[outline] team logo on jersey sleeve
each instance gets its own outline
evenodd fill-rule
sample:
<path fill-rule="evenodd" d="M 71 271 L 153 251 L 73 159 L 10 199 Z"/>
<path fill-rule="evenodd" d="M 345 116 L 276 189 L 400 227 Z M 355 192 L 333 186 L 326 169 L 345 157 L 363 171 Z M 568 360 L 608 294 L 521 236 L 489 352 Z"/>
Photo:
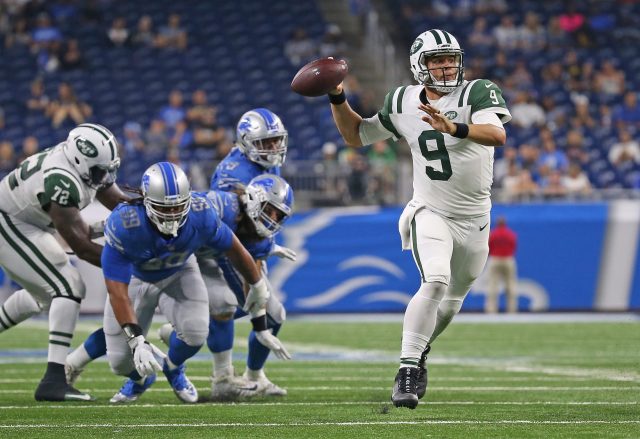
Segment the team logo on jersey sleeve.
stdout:
<path fill-rule="evenodd" d="M 454 120 L 458 115 L 459 114 L 455 111 L 449 111 L 444 114 L 445 118 L 446 117 L 450 120 Z"/>
<path fill-rule="evenodd" d="M 98 155 L 98 151 L 96 147 L 93 143 L 86 139 L 82 138 L 78 138 L 76 141 L 76 146 L 79 151 L 84 155 L 88 157 L 93 158 Z"/>
<path fill-rule="evenodd" d="M 412 45 L 410 51 L 410 55 L 412 55 L 416 53 L 423 45 L 423 43 L 422 39 L 418 38 L 417 38 Z"/>

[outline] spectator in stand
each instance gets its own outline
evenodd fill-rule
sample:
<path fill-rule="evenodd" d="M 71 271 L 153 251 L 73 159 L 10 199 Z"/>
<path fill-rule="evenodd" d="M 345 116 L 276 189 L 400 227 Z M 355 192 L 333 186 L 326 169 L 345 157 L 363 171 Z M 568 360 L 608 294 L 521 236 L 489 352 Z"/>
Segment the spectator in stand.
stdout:
<path fill-rule="evenodd" d="M 612 119 L 616 126 L 620 130 L 629 127 L 635 129 L 640 129 L 640 105 L 638 102 L 636 91 L 630 91 L 624 94 L 623 104 L 614 107 L 612 115 Z"/>
<path fill-rule="evenodd" d="M 43 81 L 40 79 L 36 79 L 31 83 L 30 90 L 30 95 L 26 102 L 26 107 L 31 111 L 44 113 L 49 105 L 50 101 L 49 97 L 45 93 L 45 89 Z"/>
<path fill-rule="evenodd" d="M 586 18 L 577 8 L 575 3 L 571 2 L 567 5 L 567 10 L 559 16 L 559 25 L 567 34 L 571 35 L 574 41 L 581 47 L 588 47 L 592 45 L 591 37 L 588 24 L 587 26 Z"/>
<path fill-rule="evenodd" d="M 167 25 L 160 28 L 156 40 L 156 46 L 163 48 L 175 48 L 181 50 L 186 49 L 188 44 L 188 36 L 186 30 L 181 27 L 181 16 L 176 13 L 169 14 L 169 16 Z"/>
<path fill-rule="evenodd" d="M 216 111 L 214 107 L 208 103 L 207 95 L 205 91 L 201 89 L 198 89 L 193 92 L 191 99 L 192 104 L 187 111 L 186 115 L 186 119 L 190 125 L 194 126 L 194 125 L 202 123 L 205 117 L 206 113 L 212 111 L 210 110 Z"/>
<path fill-rule="evenodd" d="M 331 56 L 335 58 L 342 59 L 346 57 L 347 46 L 342 36 L 342 32 L 339 26 L 335 24 L 329 24 L 323 36 L 318 49 L 320 57 L 326 57 Z"/>
<path fill-rule="evenodd" d="M 508 5 L 506 0 L 475 0 L 475 11 L 477 15 L 493 15 L 497 16 L 502 15 L 508 11 Z"/>
<path fill-rule="evenodd" d="M 7 174 L 15 169 L 18 163 L 15 156 L 15 152 L 14 147 L 12 143 L 8 141 L 0 141 L 0 179 L 7 175 Z"/>
<path fill-rule="evenodd" d="M 115 47 L 123 47 L 129 44 L 130 36 L 130 32 L 127 27 L 127 23 L 125 17 L 117 16 L 113 21 L 110 28 L 108 29 L 107 34 L 108 39 L 111 45 Z"/>
<path fill-rule="evenodd" d="M 519 173 L 517 183 L 514 188 L 515 192 L 514 193 L 517 199 L 524 201 L 530 200 L 536 196 L 539 192 L 539 187 L 537 183 L 533 180 L 532 173 L 527 169 L 521 169 Z"/>
<path fill-rule="evenodd" d="M 493 62 L 489 69 L 488 76 L 494 79 L 499 82 L 503 82 L 508 76 L 511 70 L 507 57 L 504 51 L 499 50 L 495 54 Z"/>
<path fill-rule="evenodd" d="M 366 160 L 360 153 L 359 151 L 354 151 L 349 161 L 350 172 L 347 178 L 347 185 L 351 204 L 352 203 L 366 203 L 367 201 L 369 184 L 368 183 L 368 168 Z"/>
<path fill-rule="evenodd" d="M 588 177 L 579 164 L 575 163 L 570 163 L 568 169 L 567 174 L 562 177 L 562 184 L 566 189 L 567 195 L 574 196 L 584 196 L 589 195 L 592 191 L 592 187 Z"/>
<path fill-rule="evenodd" d="M 185 119 L 187 114 L 183 104 L 183 93 L 179 90 L 175 89 L 170 92 L 168 99 L 168 104 L 161 108 L 158 114 L 158 117 L 163 120 L 167 128 L 171 131 L 176 127 L 177 123 Z"/>
<path fill-rule="evenodd" d="M 16 19 L 14 23 L 10 32 L 6 34 L 5 41 L 5 48 L 11 48 L 15 46 L 22 47 L 27 47 L 31 46 L 32 41 L 31 36 L 28 30 L 28 23 L 26 18 L 21 17 Z"/>
<path fill-rule="evenodd" d="M 542 107 L 545 114 L 545 129 L 554 132 L 560 128 L 564 128 L 567 124 L 567 113 L 564 108 L 558 107 L 553 96 L 547 95 L 542 98 Z"/>
<path fill-rule="evenodd" d="M 517 198 L 518 187 L 520 183 L 520 173 L 521 169 L 519 165 L 516 160 L 505 163 L 508 167 L 506 173 L 501 181 L 501 186 L 502 190 L 500 193 L 502 199 L 506 202 L 510 202 L 516 200 Z"/>
<path fill-rule="evenodd" d="M 137 25 L 136 31 L 131 38 L 131 42 L 134 46 L 141 47 L 153 47 L 156 43 L 156 35 L 153 31 L 153 25 L 152 18 L 148 15 L 144 15 L 139 18 Z"/>
<path fill-rule="evenodd" d="M 494 28 L 493 34 L 498 46 L 501 50 L 510 51 L 517 49 L 518 43 L 518 30 L 514 23 L 514 18 L 510 15 L 503 15 L 499 25 Z"/>
<path fill-rule="evenodd" d="M 625 90 L 625 75 L 624 71 L 617 69 L 611 60 L 604 60 L 600 69 L 595 76 L 595 91 L 603 95 L 613 97 L 622 95 Z"/>
<path fill-rule="evenodd" d="M 532 144 L 525 143 L 520 145 L 519 150 L 519 165 L 523 170 L 528 170 L 531 176 L 535 181 L 539 181 L 538 168 L 538 164 L 540 153 L 540 149 L 536 146 Z"/>
<path fill-rule="evenodd" d="M 543 196 L 547 199 L 560 198 L 564 198 L 567 194 L 567 189 L 564 185 L 562 174 L 559 170 L 551 170 L 548 176 L 542 180 L 541 187 Z"/>
<path fill-rule="evenodd" d="M 48 52 L 54 44 L 60 43 L 63 39 L 62 33 L 52 22 L 48 14 L 46 13 L 40 13 L 37 18 L 36 23 L 36 27 L 33 31 L 31 37 L 32 45 L 31 49 L 33 53 L 37 53 L 43 50 Z"/>
<path fill-rule="evenodd" d="M 545 48 L 547 39 L 545 27 L 541 25 L 539 16 L 532 12 L 527 12 L 524 19 L 524 23 L 518 27 L 518 45 L 525 53 L 539 52 Z"/>
<path fill-rule="evenodd" d="M 628 130 L 623 129 L 619 131 L 619 139 L 611 148 L 608 155 L 609 161 L 617 168 L 625 167 L 627 164 L 640 163 L 640 146 L 638 142 L 634 140 Z"/>
<path fill-rule="evenodd" d="M 585 143 L 584 137 L 580 131 L 575 129 L 571 129 L 567 134 L 565 139 L 566 143 L 565 152 L 567 159 L 571 162 L 577 162 L 582 166 L 588 163 L 589 157 L 587 152 L 586 152 L 584 143 Z"/>
<path fill-rule="evenodd" d="M 22 146 L 22 150 L 20 154 L 17 159 L 17 163 L 19 163 L 30 156 L 39 152 L 39 143 L 36 137 L 32 136 L 27 136 L 23 141 Z"/>
<path fill-rule="evenodd" d="M 470 44 L 474 47 L 474 51 L 478 51 L 480 53 L 488 53 L 495 46 L 495 42 L 494 38 L 489 31 L 486 18 L 484 16 L 480 16 L 475 19 L 472 31 L 468 39 Z"/>
<path fill-rule="evenodd" d="M 546 116 L 544 110 L 534 101 L 529 93 L 525 91 L 521 91 L 517 95 L 515 102 L 511 107 L 512 120 L 512 124 L 518 127 L 527 129 L 533 126 L 540 127 L 544 125 L 546 120 Z"/>
<path fill-rule="evenodd" d="M 515 254 L 517 246 L 517 234 L 507 226 L 506 220 L 503 216 L 497 218 L 496 227 L 490 232 L 489 239 L 489 255 L 487 264 L 488 270 L 488 279 L 487 296 L 485 302 L 485 313 L 497 313 L 499 308 L 498 306 L 501 283 L 504 287 L 507 301 L 506 309 L 508 313 L 516 313 L 518 309 L 517 284 L 517 266 L 515 258 Z"/>
<path fill-rule="evenodd" d="M 192 125 L 193 129 L 193 148 L 198 149 L 206 149 L 216 151 L 216 157 L 221 159 L 225 155 L 221 153 L 225 150 L 222 145 L 226 143 L 227 137 L 226 130 L 217 123 L 217 111 L 214 107 L 208 106 Z"/>
<path fill-rule="evenodd" d="M 78 40 L 74 39 L 70 39 L 66 42 L 64 50 L 60 58 L 60 63 L 63 70 L 70 70 L 85 67 L 85 61 L 83 56 L 80 50 Z"/>
<path fill-rule="evenodd" d="M 511 146 L 505 146 L 503 149 L 503 156 L 495 160 L 493 168 L 494 174 L 494 186 L 499 187 L 503 187 L 504 183 L 504 180 L 508 174 L 510 168 L 512 164 L 518 165 L 518 154 L 517 149 Z"/>
<path fill-rule="evenodd" d="M 557 17 L 551 17 L 548 22 L 547 27 L 547 47 L 551 50 L 558 49 L 562 50 L 563 48 L 567 47 L 569 38 L 568 40 L 567 34 L 560 24 L 560 19 Z"/>
<path fill-rule="evenodd" d="M 542 145 L 542 151 L 538 160 L 538 168 L 545 167 L 550 170 L 557 170 L 562 172 L 566 171 L 569 163 L 564 152 L 557 149 L 555 141 L 551 138 L 544 141 Z"/>
<path fill-rule="evenodd" d="M 150 162 L 154 162 L 165 158 L 169 149 L 169 136 L 165 122 L 161 119 L 153 119 L 151 122 L 149 127 L 145 134 L 146 152 L 146 159 Z"/>
<path fill-rule="evenodd" d="M 58 98 L 50 103 L 46 115 L 52 119 L 52 127 L 58 128 L 69 119 L 75 126 L 84 123 L 92 114 L 92 108 L 86 103 L 81 101 L 76 97 L 73 89 L 68 83 L 62 82 L 58 87 Z"/>
<path fill-rule="evenodd" d="M 170 140 L 170 149 L 178 151 L 188 149 L 192 145 L 193 141 L 193 134 L 191 130 L 190 130 L 186 121 L 182 120 L 182 121 L 177 122 L 173 135 Z"/>
<path fill-rule="evenodd" d="M 596 128 L 597 124 L 594 118 L 591 116 L 590 111 L 589 99 L 584 95 L 576 95 L 572 98 L 574 105 L 574 114 L 571 120 L 571 127 L 575 129 L 592 129 Z"/>
<path fill-rule="evenodd" d="M 397 157 L 395 152 L 388 142 L 383 140 L 372 144 L 367 154 L 367 159 L 369 166 L 369 187 L 368 192 L 374 199 L 376 204 L 385 205 L 389 205 L 395 203 L 396 189 L 396 179 Z"/>
<path fill-rule="evenodd" d="M 123 156 L 127 157 L 127 160 L 142 160 L 144 156 L 145 144 L 144 140 L 142 137 L 142 127 L 138 122 L 130 121 L 124 124 L 123 130 L 124 136 L 123 140 L 119 143 L 123 149 Z"/>
<path fill-rule="evenodd" d="M 286 56 L 292 65 L 298 67 L 317 57 L 318 49 L 315 43 L 308 35 L 305 29 L 300 27 L 295 29 L 289 40 L 285 43 L 284 50 Z"/>
<path fill-rule="evenodd" d="M 343 168 L 338 161 L 337 146 L 334 142 L 325 142 L 322 147 L 322 160 L 319 169 L 319 174 L 321 177 L 320 184 L 326 197 L 338 201 L 345 205 L 346 195 L 348 190 L 344 178 L 345 174 Z"/>

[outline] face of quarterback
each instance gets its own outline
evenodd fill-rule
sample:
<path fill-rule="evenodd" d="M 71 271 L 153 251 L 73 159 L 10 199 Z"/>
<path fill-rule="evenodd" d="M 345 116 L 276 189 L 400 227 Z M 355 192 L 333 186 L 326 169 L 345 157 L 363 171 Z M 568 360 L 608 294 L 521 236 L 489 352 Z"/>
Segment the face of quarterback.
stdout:
<path fill-rule="evenodd" d="M 427 60 L 427 68 L 436 81 L 445 81 L 448 83 L 455 83 L 457 78 L 459 62 L 459 57 L 455 55 L 439 55 L 430 57 Z"/>

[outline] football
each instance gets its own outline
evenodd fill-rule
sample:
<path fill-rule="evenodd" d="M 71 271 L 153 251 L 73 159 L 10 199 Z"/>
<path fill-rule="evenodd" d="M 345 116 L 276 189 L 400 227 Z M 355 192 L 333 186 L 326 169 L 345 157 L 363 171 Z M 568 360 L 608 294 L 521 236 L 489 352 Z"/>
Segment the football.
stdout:
<path fill-rule="evenodd" d="M 348 67 L 346 61 L 334 59 L 333 57 L 328 57 L 315 60 L 307 64 L 300 69 L 294 77 L 291 83 L 291 89 L 295 92 L 303 96 L 314 97 L 325 95 L 343 81 L 348 72 Z"/>

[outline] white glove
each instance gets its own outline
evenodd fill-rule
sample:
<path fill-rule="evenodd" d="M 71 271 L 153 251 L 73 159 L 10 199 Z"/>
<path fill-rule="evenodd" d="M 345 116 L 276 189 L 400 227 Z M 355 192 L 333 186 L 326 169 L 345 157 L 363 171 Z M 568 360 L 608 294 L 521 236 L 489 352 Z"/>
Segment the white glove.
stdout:
<path fill-rule="evenodd" d="M 159 364 L 154 355 L 154 348 L 145 340 L 144 336 L 140 335 L 128 340 L 128 343 L 133 353 L 134 364 L 137 371 L 142 377 L 154 374 L 157 371 L 161 371 L 162 369 L 161 365 Z"/>
<path fill-rule="evenodd" d="M 297 256 L 295 251 L 289 248 L 275 244 L 274 244 L 273 248 L 269 254 L 271 257 L 271 255 L 279 257 L 279 258 L 288 259 L 295 262 Z"/>
<path fill-rule="evenodd" d="M 277 358 L 284 360 L 290 360 L 291 356 L 283 344 L 277 337 L 272 334 L 270 330 L 265 330 L 263 331 L 255 331 L 256 337 L 259 342 L 264 346 L 271 350 L 275 354 Z"/>
<path fill-rule="evenodd" d="M 256 284 L 250 285 L 248 294 L 245 300 L 245 304 L 243 308 L 244 311 L 252 314 L 256 314 L 258 310 L 265 307 L 267 302 L 270 295 L 267 285 L 263 277 Z"/>
<path fill-rule="evenodd" d="M 103 237 L 104 236 L 105 222 L 104 220 L 93 223 L 89 226 L 89 230 L 90 238 L 91 240 Z"/>

